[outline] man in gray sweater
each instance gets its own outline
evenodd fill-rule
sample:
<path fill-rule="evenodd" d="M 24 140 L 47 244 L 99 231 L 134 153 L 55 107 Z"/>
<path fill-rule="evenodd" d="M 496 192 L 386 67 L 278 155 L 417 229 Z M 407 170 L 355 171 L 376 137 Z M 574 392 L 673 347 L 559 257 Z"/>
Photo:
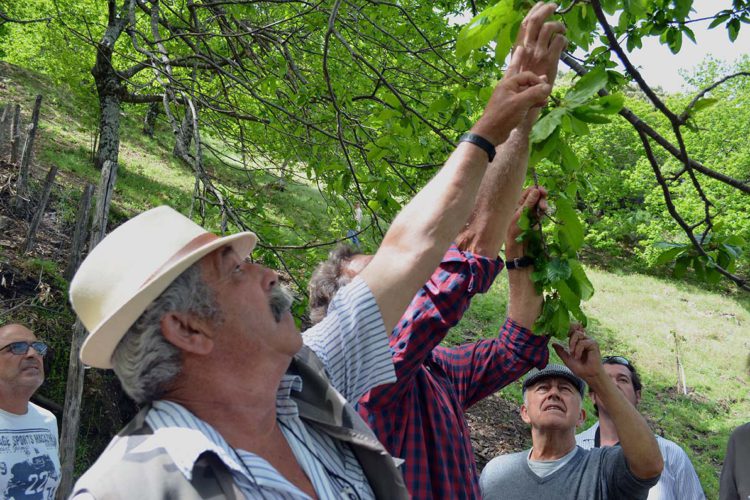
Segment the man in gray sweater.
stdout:
<path fill-rule="evenodd" d="M 560 345 L 552 345 L 566 366 L 549 364 L 544 370 L 532 370 L 523 383 L 524 402 L 521 408 L 521 418 L 531 426 L 532 450 L 498 457 L 489 462 L 481 474 L 480 485 L 484 498 L 553 499 L 604 499 L 608 498 L 645 499 L 651 486 L 657 483 L 663 467 L 663 461 L 654 435 L 643 418 L 617 388 L 602 367 L 598 345 L 578 326 L 571 330 L 568 350 Z M 620 446 L 584 450 L 575 445 L 575 428 L 586 420 L 582 402 L 586 382 L 593 389 L 611 410 L 620 438 Z"/>

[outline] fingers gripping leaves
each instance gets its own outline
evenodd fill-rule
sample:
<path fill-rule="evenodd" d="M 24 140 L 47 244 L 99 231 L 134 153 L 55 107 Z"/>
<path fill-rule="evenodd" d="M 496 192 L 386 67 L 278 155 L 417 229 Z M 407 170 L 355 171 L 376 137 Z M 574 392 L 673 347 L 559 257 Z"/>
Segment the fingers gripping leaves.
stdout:
<path fill-rule="evenodd" d="M 583 242 L 583 229 L 570 200 L 563 193 L 557 197 L 557 222 L 553 228 L 545 234 L 542 227 L 542 221 L 537 215 L 535 210 L 525 209 L 518 222 L 521 233 L 516 240 L 526 244 L 526 253 L 534 259 L 535 270 L 531 276 L 537 291 L 545 296 L 541 314 L 533 327 L 534 332 L 540 334 L 550 334 L 561 339 L 566 338 L 571 324 L 571 315 L 583 325 L 587 325 L 587 318 L 580 306 L 581 302 L 587 300 L 593 295 L 594 289 L 581 264 L 576 258 L 576 253 Z M 551 240 L 547 242 L 545 238 L 550 236 Z"/>

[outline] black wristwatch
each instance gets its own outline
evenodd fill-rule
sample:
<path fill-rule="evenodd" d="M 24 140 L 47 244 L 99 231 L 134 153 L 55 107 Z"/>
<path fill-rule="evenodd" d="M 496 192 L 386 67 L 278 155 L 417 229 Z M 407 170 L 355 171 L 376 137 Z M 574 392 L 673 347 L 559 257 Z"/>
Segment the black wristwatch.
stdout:
<path fill-rule="evenodd" d="M 524 257 L 516 258 L 511 260 L 507 260 L 505 263 L 506 269 L 509 270 L 518 269 L 528 267 L 534 264 L 534 259 L 528 256 L 522 256 Z"/>

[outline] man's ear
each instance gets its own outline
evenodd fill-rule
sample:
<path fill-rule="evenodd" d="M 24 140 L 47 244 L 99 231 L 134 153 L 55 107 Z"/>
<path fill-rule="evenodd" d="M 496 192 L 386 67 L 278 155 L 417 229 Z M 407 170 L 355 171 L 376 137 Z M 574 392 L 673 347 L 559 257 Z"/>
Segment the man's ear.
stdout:
<path fill-rule="evenodd" d="M 637 407 L 639 404 L 641 400 L 641 390 L 637 390 L 639 391 L 635 391 L 635 396 L 636 402 L 635 406 Z"/>
<path fill-rule="evenodd" d="M 170 312 L 161 317 L 160 321 L 161 329 L 164 336 L 168 341 L 181 350 L 200 355 L 205 355 L 210 353 L 213 348 L 214 342 L 206 320 L 189 313 L 175 312 Z"/>
<path fill-rule="evenodd" d="M 579 418 L 577 422 L 576 427 L 578 427 L 582 426 L 586 419 L 586 415 L 587 415 L 585 410 L 582 406 L 581 408 Z"/>
<path fill-rule="evenodd" d="M 520 410 L 520 415 L 522 419 L 526 424 L 531 424 L 530 419 L 527 410 L 526 405 L 525 403 L 521 405 Z"/>

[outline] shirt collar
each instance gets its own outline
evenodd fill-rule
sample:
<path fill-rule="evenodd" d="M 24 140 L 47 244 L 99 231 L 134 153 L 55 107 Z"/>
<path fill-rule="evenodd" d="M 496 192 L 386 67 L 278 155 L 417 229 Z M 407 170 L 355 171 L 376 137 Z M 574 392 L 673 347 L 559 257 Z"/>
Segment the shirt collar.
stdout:
<path fill-rule="evenodd" d="M 212 452 L 232 471 L 245 475 L 245 467 L 240 463 L 236 452 L 211 425 L 197 417 L 182 405 L 171 401 L 162 400 L 154 402 L 146 417 L 146 421 L 153 431 L 153 436 L 139 444 L 135 451 L 143 452 L 159 448 L 164 449 L 180 471 L 188 480 L 192 480 L 192 474 L 195 463 L 204 452 Z M 302 379 L 298 375 L 284 374 L 277 390 L 277 416 L 282 417 L 298 416 L 297 404 L 291 399 L 291 391 L 302 391 Z"/>

